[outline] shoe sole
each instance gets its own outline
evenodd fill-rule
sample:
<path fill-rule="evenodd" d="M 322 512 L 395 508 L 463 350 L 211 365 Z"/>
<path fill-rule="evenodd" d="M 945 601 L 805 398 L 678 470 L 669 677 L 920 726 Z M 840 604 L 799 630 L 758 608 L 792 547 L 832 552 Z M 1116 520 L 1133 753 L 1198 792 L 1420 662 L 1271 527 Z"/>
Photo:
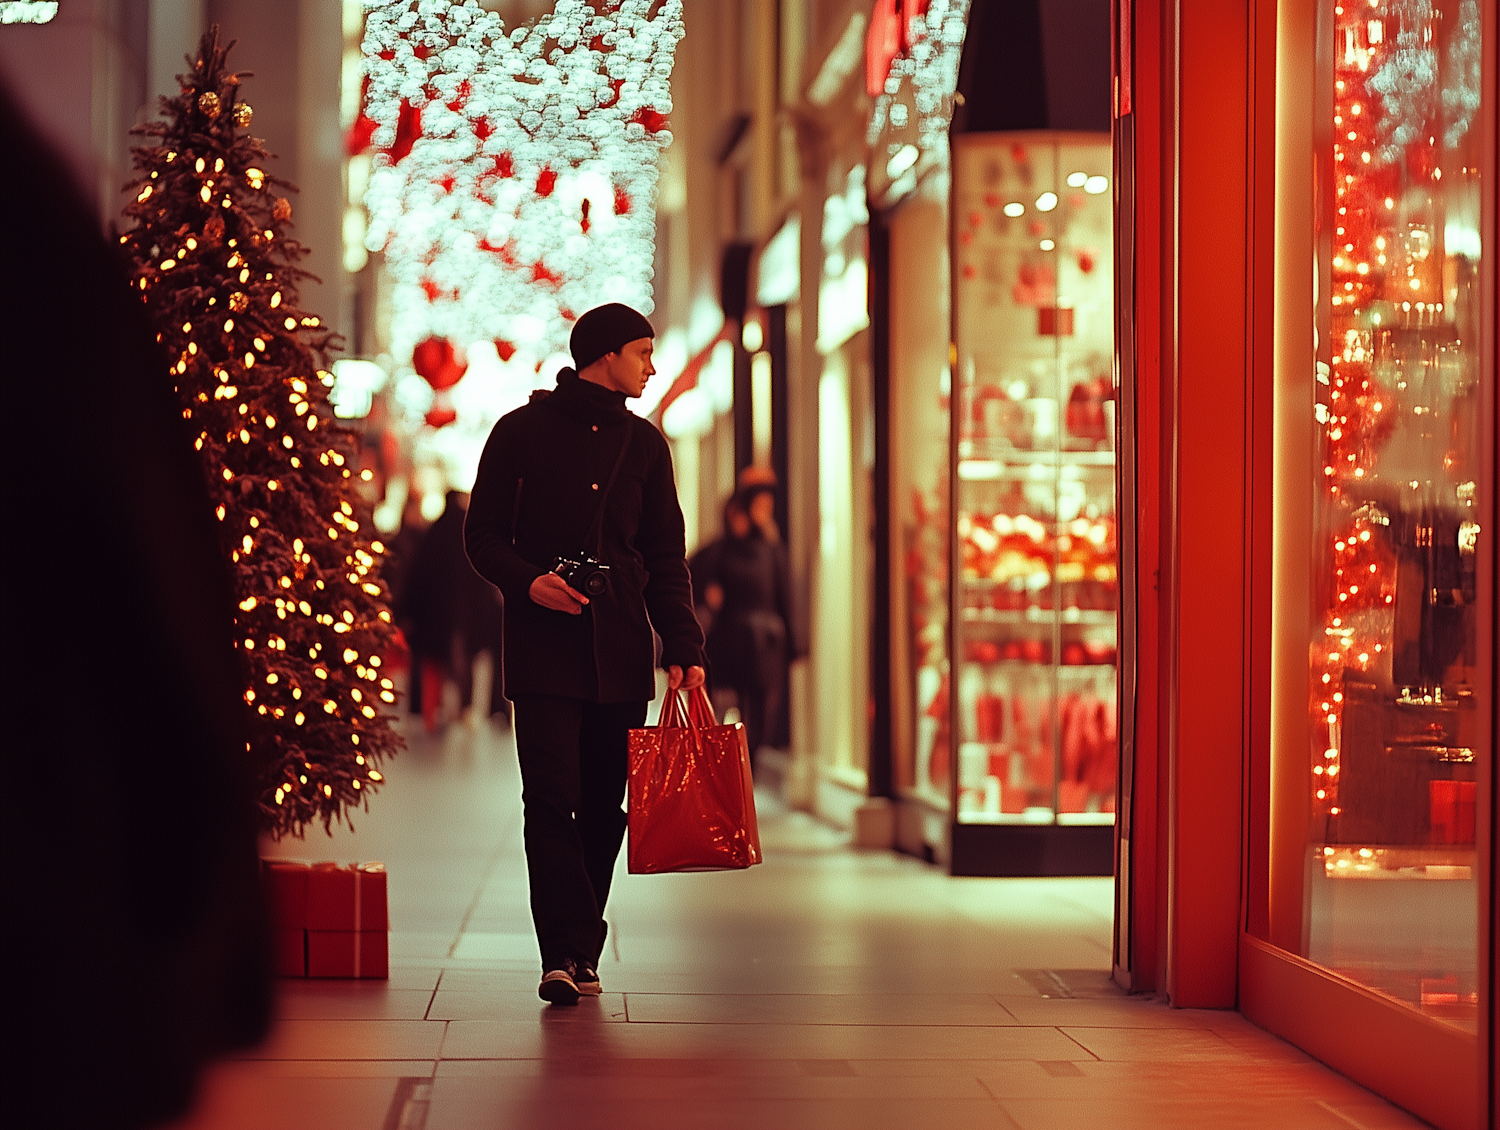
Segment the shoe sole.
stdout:
<path fill-rule="evenodd" d="M 599 981 L 588 982 L 587 981 L 577 983 L 578 992 L 585 996 L 596 997 L 602 995 L 602 985 Z"/>
<path fill-rule="evenodd" d="M 576 1005 L 580 996 L 579 987 L 565 973 L 555 976 L 549 976 L 543 979 L 538 990 L 539 997 L 550 1004 L 559 1005 Z"/>

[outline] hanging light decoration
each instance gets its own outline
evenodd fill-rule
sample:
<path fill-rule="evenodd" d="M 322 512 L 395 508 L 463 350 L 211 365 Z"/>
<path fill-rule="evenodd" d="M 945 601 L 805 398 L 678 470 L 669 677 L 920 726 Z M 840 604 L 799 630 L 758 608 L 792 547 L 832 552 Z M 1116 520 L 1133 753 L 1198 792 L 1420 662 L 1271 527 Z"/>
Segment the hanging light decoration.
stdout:
<path fill-rule="evenodd" d="M 369 6 L 364 41 L 368 139 L 375 152 L 366 202 L 370 212 L 368 246 L 382 251 L 393 282 L 391 335 L 394 356 L 407 357 L 430 339 L 462 345 L 496 341 L 499 354 L 539 371 L 545 358 L 563 351 L 575 316 L 603 301 L 620 301 L 650 313 L 658 155 L 672 140 L 667 124 L 673 52 L 683 33 L 681 0 L 558 1 L 551 14 L 508 32 L 500 18 L 473 0 L 394 0 Z"/>
<path fill-rule="evenodd" d="M 889 24 L 897 38 L 885 48 L 890 60 L 880 91 L 872 93 L 874 100 L 867 126 L 867 143 L 875 145 L 888 124 L 900 130 L 907 123 L 896 119 L 906 112 L 902 87 L 909 87 L 909 98 L 917 112 L 917 146 L 923 151 L 946 154 L 948 128 L 966 31 L 969 0 L 931 0 L 910 5 Z M 872 27 L 872 37 L 880 33 L 879 11 Z M 866 75 L 873 85 L 875 74 Z M 883 0 L 879 8 L 885 8 L 889 0 Z"/>

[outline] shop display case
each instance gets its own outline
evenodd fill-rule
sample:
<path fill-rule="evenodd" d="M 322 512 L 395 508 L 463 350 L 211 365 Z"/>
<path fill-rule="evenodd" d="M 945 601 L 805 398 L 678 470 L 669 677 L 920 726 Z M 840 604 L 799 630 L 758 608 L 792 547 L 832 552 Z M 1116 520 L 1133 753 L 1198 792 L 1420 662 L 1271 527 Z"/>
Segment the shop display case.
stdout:
<path fill-rule="evenodd" d="M 1482 237 L 1495 151 L 1485 137 L 1480 66 L 1484 19 L 1469 0 L 1438 0 L 1426 5 L 1325 6 L 1319 106 L 1316 379 L 1308 420 L 1313 502 L 1306 756 L 1295 763 L 1310 810 L 1306 849 L 1304 956 L 1444 1022 L 1474 1031 L 1479 1014 L 1479 790 L 1491 767 L 1494 604 L 1494 300 Z"/>
<path fill-rule="evenodd" d="M 993 874 L 1110 874 L 1117 770 L 1117 574 L 1110 152 L 1109 136 L 1060 132 L 965 134 L 954 139 L 951 244 L 955 360 L 951 401 L 951 691 L 945 704 L 956 760 L 951 786 L 954 871 Z"/>

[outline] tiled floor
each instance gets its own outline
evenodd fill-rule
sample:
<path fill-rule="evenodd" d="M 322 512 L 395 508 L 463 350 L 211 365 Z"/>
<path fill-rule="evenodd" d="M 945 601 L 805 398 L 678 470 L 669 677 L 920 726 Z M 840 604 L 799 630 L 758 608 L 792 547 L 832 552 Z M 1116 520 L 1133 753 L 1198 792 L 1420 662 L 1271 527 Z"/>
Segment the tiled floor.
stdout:
<path fill-rule="evenodd" d="M 839 1128 L 1161 1128 L 1165 1127 L 1392 1128 L 1423 1125 L 1231 1013 L 1181 1011 L 1123 995 L 1108 982 L 1111 886 L 1107 880 L 954 880 L 912 859 L 848 850 L 840 836 L 798 814 L 762 813 L 767 863 L 744 873 L 620 878 L 611 910 L 612 940 L 601 969 L 606 994 L 575 1009 L 549 1009 L 534 996 L 538 968 L 526 905 L 517 778 L 508 733 L 455 728 L 442 738 L 415 740 L 356 831 L 273 848 L 293 858 L 383 859 L 390 870 L 393 968 L 390 982 L 283 982 L 278 1026 L 268 1045 L 212 1074 L 190 1130 L 483 1130 Z"/>

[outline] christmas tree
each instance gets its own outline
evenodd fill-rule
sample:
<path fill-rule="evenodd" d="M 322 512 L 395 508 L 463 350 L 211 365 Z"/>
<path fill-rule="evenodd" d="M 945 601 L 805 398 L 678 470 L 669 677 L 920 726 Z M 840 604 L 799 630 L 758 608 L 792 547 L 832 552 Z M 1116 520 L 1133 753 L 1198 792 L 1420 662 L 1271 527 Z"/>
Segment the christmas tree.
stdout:
<path fill-rule="evenodd" d="M 357 436 L 334 421 L 328 397 L 328 354 L 337 339 L 296 301 L 304 248 L 288 236 L 292 186 L 266 172 L 271 154 L 247 132 L 253 108 L 238 98 L 242 75 L 229 73 L 216 26 L 206 34 L 175 99 L 161 99 L 163 118 L 134 130 L 154 142 L 132 150 L 139 171 L 125 215 L 136 225 L 119 239 L 134 263 L 133 283 L 160 331 L 185 419 L 197 427 L 196 444 L 214 501 L 236 590 L 238 635 L 263 825 L 279 838 L 320 818 L 327 830 L 383 780 L 378 766 L 402 746 L 384 706 L 395 703 L 395 685 L 381 664 L 394 632 L 379 569 L 384 547 L 372 535 L 371 505 L 360 490 L 372 473 L 356 470 Z"/>

